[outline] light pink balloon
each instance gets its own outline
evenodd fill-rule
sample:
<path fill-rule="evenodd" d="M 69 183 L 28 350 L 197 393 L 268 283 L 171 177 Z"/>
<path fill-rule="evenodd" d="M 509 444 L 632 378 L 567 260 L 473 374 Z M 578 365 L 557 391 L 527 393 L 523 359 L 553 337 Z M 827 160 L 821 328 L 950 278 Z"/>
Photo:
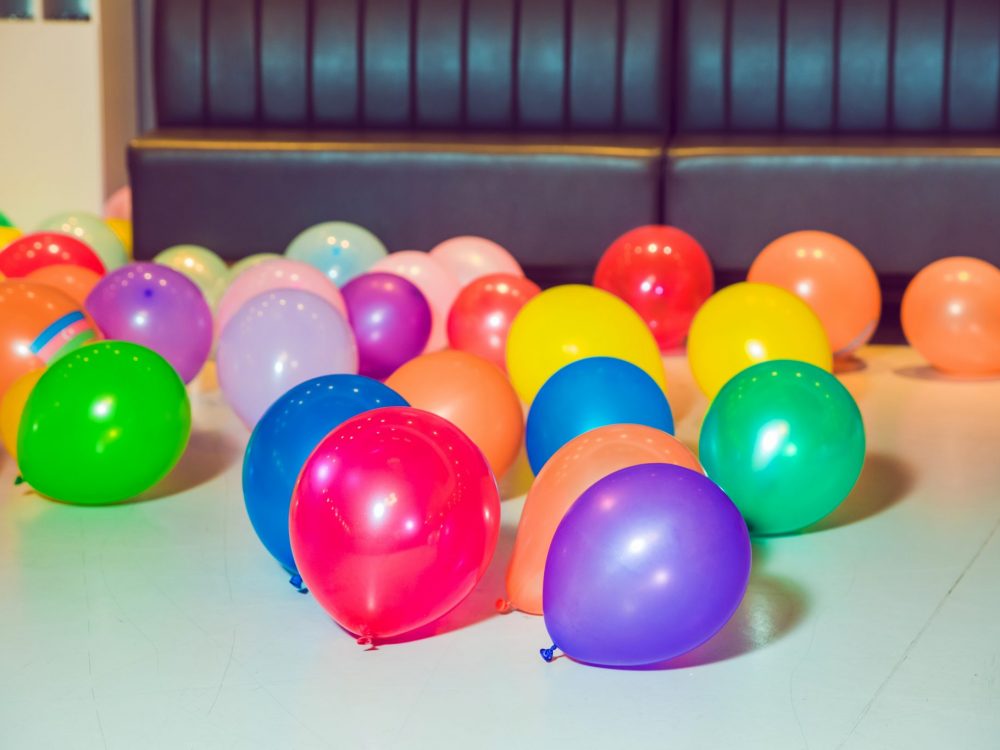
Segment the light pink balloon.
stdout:
<path fill-rule="evenodd" d="M 452 305 L 462 286 L 458 278 L 442 263 L 436 258 L 425 252 L 412 250 L 406 250 L 392 253 L 376 262 L 368 271 L 373 272 L 381 271 L 395 274 L 406 278 L 419 288 L 430 305 L 432 313 L 432 330 L 425 352 L 443 349 L 448 346 L 447 331 L 447 319 Z"/>
<path fill-rule="evenodd" d="M 220 335 L 227 324 L 245 303 L 262 293 L 280 289 L 297 289 L 310 292 L 320 297 L 333 306 L 346 319 L 348 315 L 344 301 L 336 285 L 321 271 L 306 263 L 288 259 L 274 259 L 253 266 L 239 274 L 222 296 L 216 311 L 215 327 L 216 335 Z"/>
<path fill-rule="evenodd" d="M 130 187 L 126 185 L 115 191 L 107 200 L 104 206 L 104 219 L 118 219 L 131 220 L 132 212 L 132 195 Z"/>
<path fill-rule="evenodd" d="M 524 277 L 523 270 L 514 257 L 502 246 L 488 239 L 476 236 L 458 236 L 440 243 L 429 252 L 442 263 L 459 279 L 462 288 L 481 276 L 499 273 L 509 274 Z"/>

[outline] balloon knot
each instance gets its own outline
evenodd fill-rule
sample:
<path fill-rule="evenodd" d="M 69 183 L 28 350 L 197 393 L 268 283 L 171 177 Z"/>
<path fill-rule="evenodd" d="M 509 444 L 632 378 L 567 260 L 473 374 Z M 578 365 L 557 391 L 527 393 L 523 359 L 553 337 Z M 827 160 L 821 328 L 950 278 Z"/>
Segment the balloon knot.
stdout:
<path fill-rule="evenodd" d="M 293 586 L 300 594 L 307 594 L 308 590 L 303 584 L 303 578 L 298 574 L 293 574 L 289 580 L 289 584 Z"/>
<path fill-rule="evenodd" d="M 513 611 L 513 607 L 510 601 L 500 598 L 495 601 L 495 608 L 499 614 L 508 614 Z"/>
<path fill-rule="evenodd" d="M 558 648 L 556 644 L 554 644 L 548 648 L 543 648 L 538 651 L 545 662 L 551 662 L 554 658 L 554 653 Z"/>
<path fill-rule="evenodd" d="M 373 644 L 373 637 L 369 635 L 364 635 L 356 639 L 356 643 L 361 646 L 365 646 L 369 647 L 369 650 L 377 650 Z"/>
<path fill-rule="evenodd" d="M 17 486 L 24 483 L 25 481 L 23 477 L 24 476 L 19 475 L 15 478 L 14 482 L 14 486 Z"/>

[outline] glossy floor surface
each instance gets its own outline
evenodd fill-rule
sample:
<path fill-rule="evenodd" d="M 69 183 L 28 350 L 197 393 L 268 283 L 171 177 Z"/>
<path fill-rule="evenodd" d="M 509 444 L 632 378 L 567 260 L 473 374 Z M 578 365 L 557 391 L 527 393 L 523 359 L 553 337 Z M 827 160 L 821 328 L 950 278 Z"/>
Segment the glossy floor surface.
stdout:
<path fill-rule="evenodd" d="M 56 505 L 12 484 L 15 473 L 10 458 L 0 454 L 0 729 L 1 748 L 635 748 L 1000 748 L 1000 381 L 956 382 L 936 377 L 906 348 L 865 349 L 860 367 L 841 376 L 861 404 L 869 434 L 869 456 L 857 490 L 838 511 L 807 533 L 755 542 L 753 578 L 745 602 L 725 630 L 703 647 L 655 671 L 619 671 L 583 667 L 563 657 L 547 665 L 537 654 L 549 642 L 541 618 L 495 614 L 522 500 L 504 502 L 504 528 L 493 566 L 472 597 L 438 625 L 439 635 L 367 652 L 333 624 L 310 596 L 296 594 L 259 544 L 245 516 L 240 488 L 240 465 L 247 434 L 205 380 L 194 395 L 195 430 L 180 467 L 143 502 L 99 509 Z M 668 361 L 680 437 L 693 443 L 705 408 L 681 359 Z"/>

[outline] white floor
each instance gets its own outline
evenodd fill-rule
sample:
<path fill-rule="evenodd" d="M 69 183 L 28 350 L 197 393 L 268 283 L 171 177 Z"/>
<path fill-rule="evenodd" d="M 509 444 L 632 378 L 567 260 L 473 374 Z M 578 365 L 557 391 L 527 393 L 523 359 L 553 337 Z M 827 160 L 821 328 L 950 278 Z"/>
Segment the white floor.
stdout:
<path fill-rule="evenodd" d="M 0 459 L 0 748 L 634 748 L 1000 748 L 1000 381 L 947 382 L 927 371 L 908 349 L 872 348 L 862 353 L 866 367 L 842 377 L 860 402 L 868 426 L 870 455 L 858 488 L 844 506 L 811 533 L 755 543 L 753 576 L 748 596 L 730 626 L 705 646 L 659 671 L 618 671 L 583 667 L 564 658 L 546 665 L 537 650 L 549 644 L 541 618 L 494 614 L 522 501 L 504 502 L 504 530 L 493 567 L 471 597 L 443 623 L 437 636 L 366 652 L 333 624 L 311 598 L 295 592 L 255 538 L 244 513 L 239 470 L 247 434 L 205 379 L 195 390 L 195 431 L 187 457 L 148 502 L 94 509 L 58 505 L 12 485 L 15 473 L 9 456 Z M 704 409 L 681 359 L 668 361 L 680 437 L 693 443 Z"/>

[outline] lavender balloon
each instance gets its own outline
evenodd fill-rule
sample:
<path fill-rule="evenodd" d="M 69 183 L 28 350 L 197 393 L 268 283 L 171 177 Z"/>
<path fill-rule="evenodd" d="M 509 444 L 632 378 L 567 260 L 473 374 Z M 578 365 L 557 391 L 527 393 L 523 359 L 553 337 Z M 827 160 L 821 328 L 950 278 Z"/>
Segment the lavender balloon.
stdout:
<path fill-rule="evenodd" d="M 658 663 L 694 649 L 721 629 L 738 608 L 748 584 L 751 561 L 750 537 L 739 511 L 718 486 L 698 472 L 669 464 L 644 464 L 617 471 L 594 484 L 576 500 L 559 525 L 548 553 L 543 580 L 543 607 L 546 626 L 557 647 L 578 661 L 605 666 L 637 666 Z M 543 658 L 552 659 L 552 649 L 542 649 Z"/>
<path fill-rule="evenodd" d="M 291 388 L 313 378 L 336 373 L 357 373 L 357 352 L 352 332 L 345 318 L 324 299 L 312 293 L 295 289 L 279 289 L 255 296 L 241 307 L 221 332 L 216 356 L 219 380 L 224 397 L 244 423 L 252 429 L 270 405 Z"/>
<path fill-rule="evenodd" d="M 422 353 L 429 339 L 432 319 L 430 306 L 420 290 L 411 282 L 395 274 L 383 273 L 369 273 L 354 278 L 341 289 L 358 346 L 360 374 L 377 379 L 385 379 L 401 365 Z"/>
<path fill-rule="evenodd" d="M 147 347 L 164 357 L 176 370 L 184 382 L 189 382 L 198 374 L 208 357 L 212 343 L 212 311 L 197 286 L 185 276 L 169 267 L 152 263 L 134 263 L 119 268 L 102 278 L 86 298 L 85 307 L 106 338 L 128 341 Z"/>

